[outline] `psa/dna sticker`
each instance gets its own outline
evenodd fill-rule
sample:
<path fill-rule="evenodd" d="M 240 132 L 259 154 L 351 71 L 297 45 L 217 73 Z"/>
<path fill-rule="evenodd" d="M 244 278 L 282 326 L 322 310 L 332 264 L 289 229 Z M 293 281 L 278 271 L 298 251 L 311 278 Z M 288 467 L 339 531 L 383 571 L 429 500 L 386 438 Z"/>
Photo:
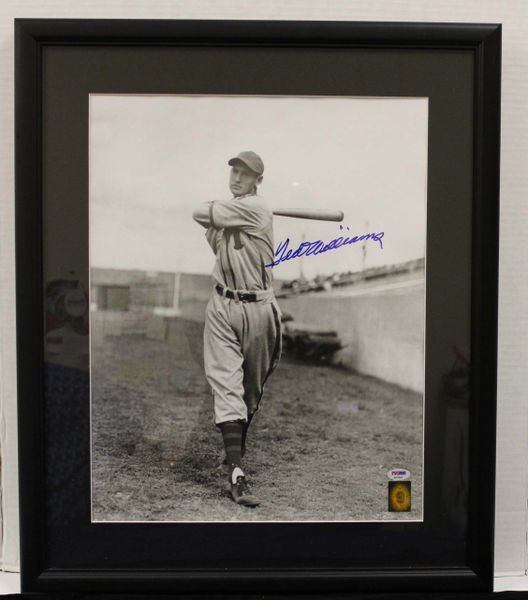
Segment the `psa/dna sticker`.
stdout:
<path fill-rule="evenodd" d="M 391 512 L 409 512 L 411 509 L 411 481 L 407 480 L 388 481 L 388 510 Z"/>
<path fill-rule="evenodd" d="M 392 468 L 386 473 L 389 480 L 388 485 L 388 510 L 391 512 L 407 512 L 411 510 L 411 490 L 410 471 L 403 468 Z"/>
<path fill-rule="evenodd" d="M 411 472 L 406 469 L 400 468 L 392 468 L 394 469 L 390 469 L 387 473 L 387 476 L 389 480 L 409 480 L 410 478 L 410 473 Z"/>

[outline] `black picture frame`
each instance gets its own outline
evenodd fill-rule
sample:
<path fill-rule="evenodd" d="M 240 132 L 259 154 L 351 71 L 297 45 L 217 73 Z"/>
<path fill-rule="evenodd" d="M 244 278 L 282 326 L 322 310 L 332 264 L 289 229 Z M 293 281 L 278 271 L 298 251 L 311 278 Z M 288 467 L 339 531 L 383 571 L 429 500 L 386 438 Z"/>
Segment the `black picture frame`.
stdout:
<path fill-rule="evenodd" d="M 19 19 L 15 20 L 16 129 L 16 240 L 19 438 L 22 590 L 26 592 L 120 592 L 124 593 L 227 592 L 342 592 L 491 591 L 493 579 L 493 549 L 498 271 L 500 93 L 501 26 L 493 24 L 374 23 L 326 22 Z M 330 57 L 337 51 L 399 53 L 431 59 L 460 53 L 471 58 L 471 103 L 465 108 L 471 116 L 472 146 L 471 159 L 461 168 L 472 183 L 468 220 L 453 237 L 469 240 L 470 329 L 471 361 L 469 407 L 468 483 L 469 495 L 465 526 L 458 536 L 444 529 L 442 508 L 435 507 L 433 493 L 425 496 L 425 535 L 419 525 L 354 524 L 343 533 L 324 524 L 267 526 L 257 532 L 247 524 L 237 525 L 236 541 L 220 562 L 219 547 L 213 549 L 215 538 L 225 545 L 233 526 L 221 524 L 210 530 L 198 525 L 181 524 L 177 536 L 187 536 L 188 563 L 153 558 L 151 562 L 125 556 L 126 547 L 152 545 L 159 535 L 159 548 L 151 547 L 152 557 L 175 541 L 175 525 L 106 525 L 104 536 L 83 514 L 71 529 L 61 525 L 60 505 L 57 523 L 52 520 L 49 473 L 50 458 L 67 463 L 64 453 L 50 453 L 48 446 L 54 442 L 45 383 L 44 330 L 45 242 L 49 227 L 64 227 L 50 217 L 44 190 L 51 160 L 42 149 L 46 124 L 43 105 L 47 74 L 44 56 L 47 50 L 77 51 L 87 49 L 132 49 L 141 54 L 153 49 L 221 49 L 281 51 L 313 49 Z M 434 282 L 443 276 L 447 287 L 454 256 L 428 262 L 427 327 L 432 332 L 449 320 L 449 301 L 436 298 Z M 85 565 L 63 566 L 64 557 L 87 544 L 100 559 L 94 559 L 87 550 Z M 343 560 L 350 544 L 363 547 L 367 556 L 362 563 Z M 438 225 L 430 240 L 442 238 L 442 210 L 428 216 L 432 227 Z M 86 148 L 71 160 L 77 161 L 80 175 L 66 171 L 65 177 L 85 177 Z M 254 558 L 247 558 L 244 550 L 256 534 L 262 535 Z M 86 494 L 86 474 L 82 469 L 71 475 L 83 479 L 79 498 Z M 264 84 L 257 76 L 247 86 L 260 93 Z M 134 73 L 114 72 L 115 79 L 134 79 Z M 79 459 L 88 472 L 86 447 L 82 447 Z M 434 447 L 426 448 L 425 463 L 433 461 Z M 90 419 L 86 405 L 74 418 Z M 152 93 L 164 92 L 163 76 Z M 273 553 L 285 551 L 279 567 Z M 436 160 L 433 134 L 430 160 Z M 303 546 L 308 553 L 300 558 Z M 71 199 L 73 204 L 87 201 Z"/>

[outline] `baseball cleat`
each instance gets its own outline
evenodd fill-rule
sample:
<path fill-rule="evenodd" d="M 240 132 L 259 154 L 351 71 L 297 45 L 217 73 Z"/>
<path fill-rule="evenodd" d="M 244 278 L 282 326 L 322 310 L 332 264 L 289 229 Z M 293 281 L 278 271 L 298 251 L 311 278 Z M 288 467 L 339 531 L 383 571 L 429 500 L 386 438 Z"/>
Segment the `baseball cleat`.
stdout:
<path fill-rule="evenodd" d="M 233 471 L 230 478 L 230 490 L 233 501 L 242 506 L 252 507 L 259 506 L 260 502 L 250 491 L 243 472 L 238 466 Z"/>

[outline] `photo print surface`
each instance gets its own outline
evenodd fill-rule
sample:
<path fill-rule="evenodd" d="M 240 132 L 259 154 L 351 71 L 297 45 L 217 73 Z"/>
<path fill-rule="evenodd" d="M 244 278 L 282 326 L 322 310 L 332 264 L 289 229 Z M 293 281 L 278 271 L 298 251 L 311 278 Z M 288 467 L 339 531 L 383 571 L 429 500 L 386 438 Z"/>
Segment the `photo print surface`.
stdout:
<path fill-rule="evenodd" d="M 90 233 L 90 358 L 92 520 L 97 522 L 246 521 L 357 521 L 422 520 L 426 211 L 428 98 L 124 95 L 90 95 L 89 229 Z"/>

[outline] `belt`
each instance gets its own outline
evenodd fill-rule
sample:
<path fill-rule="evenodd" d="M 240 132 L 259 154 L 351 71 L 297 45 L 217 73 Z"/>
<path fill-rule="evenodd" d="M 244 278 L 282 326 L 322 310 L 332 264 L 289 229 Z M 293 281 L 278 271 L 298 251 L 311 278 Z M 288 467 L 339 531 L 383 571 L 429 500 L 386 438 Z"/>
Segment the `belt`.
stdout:
<path fill-rule="evenodd" d="M 245 292 L 241 291 L 231 290 L 220 285 L 216 285 L 215 288 L 216 292 L 221 296 L 227 297 L 227 298 L 241 301 L 242 302 L 256 302 L 258 299 L 257 294 L 253 292 Z"/>

